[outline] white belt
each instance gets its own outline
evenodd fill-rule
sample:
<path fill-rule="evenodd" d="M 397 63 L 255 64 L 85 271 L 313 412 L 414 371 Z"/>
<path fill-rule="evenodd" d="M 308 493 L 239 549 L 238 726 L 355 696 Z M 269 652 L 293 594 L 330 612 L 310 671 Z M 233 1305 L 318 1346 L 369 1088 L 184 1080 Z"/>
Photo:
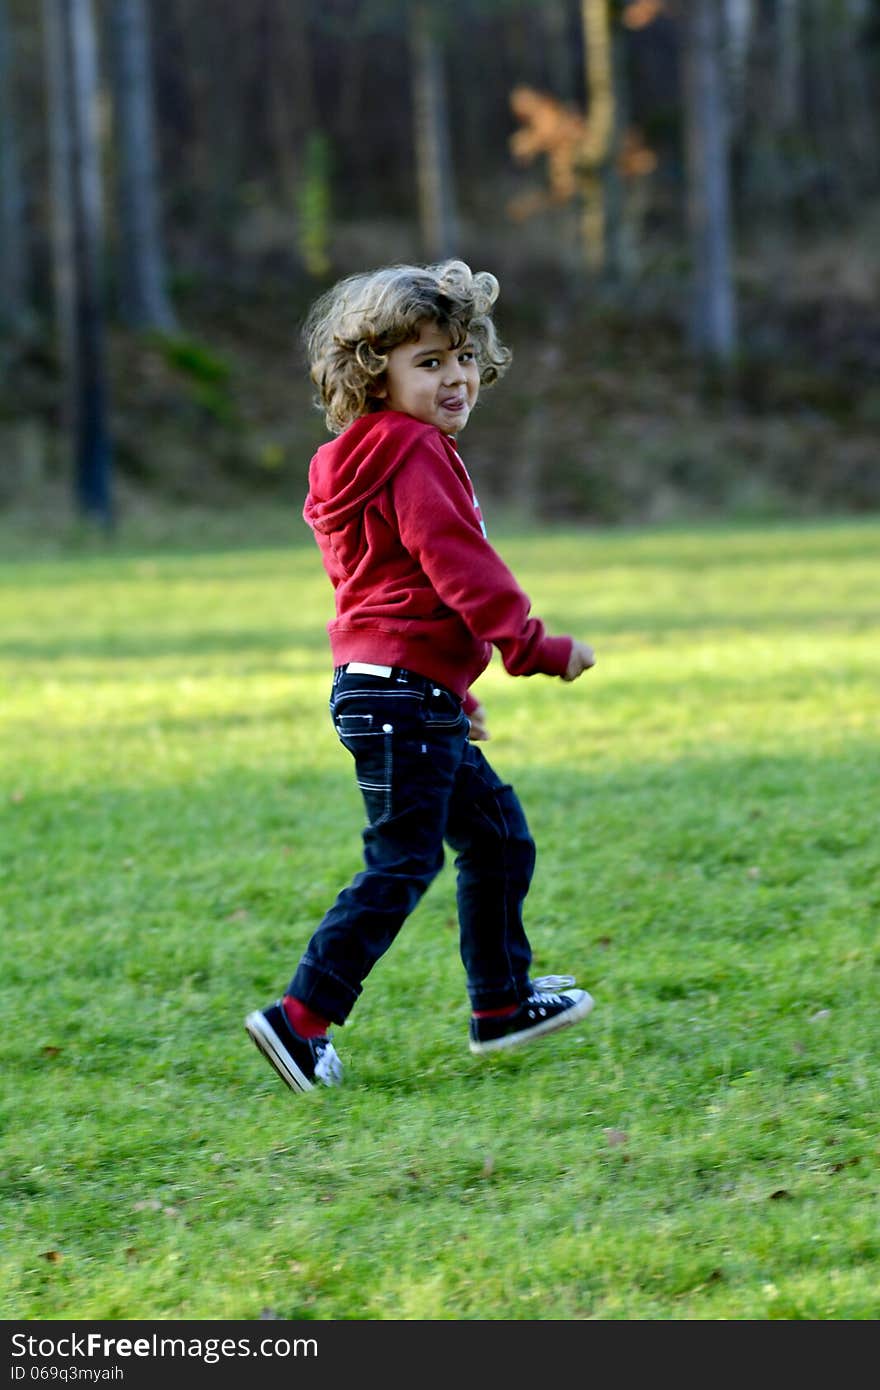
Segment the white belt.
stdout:
<path fill-rule="evenodd" d="M 386 678 L 390 678 L 392 673 L 393 668 L 390 666 L 359 662 L 349 662 L 346 667 L 347 672 L 372 675 Z"/>

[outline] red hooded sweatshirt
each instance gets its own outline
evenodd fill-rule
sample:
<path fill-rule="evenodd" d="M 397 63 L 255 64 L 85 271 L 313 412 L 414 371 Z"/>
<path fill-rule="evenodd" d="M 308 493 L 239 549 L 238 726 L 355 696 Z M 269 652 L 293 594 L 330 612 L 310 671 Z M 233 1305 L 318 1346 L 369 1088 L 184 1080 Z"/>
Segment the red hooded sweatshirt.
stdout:
<path fill-rule="evenodd" d="M 506 670 L 512 675 L 565 674 L 573 643 L 569 636 L 548 636 L 540 619 L 529 616 L 530 600 L 488 541 L 470 478 L 451 439 L 437 428 L 397 411 L 384 410 L 357 418 L 343 433 L 320 447 L 311 460 L 304 518 L 313 531 L 335 593 L 336 617 L 328 626 L 334 666 L 359 661 L 407 668 L 454 690 L 469 712 L 478 704 L 468 689 L 489 664 L 493 645 L 498 647 Z"/>

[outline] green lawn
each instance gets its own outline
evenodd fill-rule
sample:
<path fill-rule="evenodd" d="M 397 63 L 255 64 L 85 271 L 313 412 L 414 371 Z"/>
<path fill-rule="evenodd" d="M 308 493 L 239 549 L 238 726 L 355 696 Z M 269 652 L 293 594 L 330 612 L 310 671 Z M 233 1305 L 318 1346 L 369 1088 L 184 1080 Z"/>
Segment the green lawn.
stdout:
<path fill-rule="evenodd" d="M 550 626 L 594 643 L 598 666 L 572 686 L 543 677 L 512 680 L 496 661 L 477 687 L 490 716 L 493 764 L 518 787 L 539 847 L 529 918 L 537 973 L 573 972 L 597 999 L 587 1024 L 495 1061 L 471 1058 L 449 863 L 371 979 L 337 1045 L 348 1076 L 344 1088 L 293 1097 L 244 1034 L 243 1015 L 280 994 L 318 917 L 358 866 L 361 810 L 350 766 L 327 719 L 329 592 L 316 551 L 292 519 L 290 546 L 213 546 L 207 524 L 186 548 L 95 545 L 0 563 L 0 918 L 3 943 L 2 1318 L 31 1319 L 611 1320 L 874 1319 L 880 1314 L 880 988 L 880 520 L 693 530 L 511 534 L 494 539 Z"/>

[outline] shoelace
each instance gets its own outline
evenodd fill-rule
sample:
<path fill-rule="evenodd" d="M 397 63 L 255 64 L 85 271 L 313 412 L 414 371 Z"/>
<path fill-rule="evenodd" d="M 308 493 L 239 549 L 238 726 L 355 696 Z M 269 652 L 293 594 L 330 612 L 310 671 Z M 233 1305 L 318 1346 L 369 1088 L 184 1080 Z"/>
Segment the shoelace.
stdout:
<path fill-rule="evenodd" d="M 532 992 L 529 997 L 532 1002 L 548 996 L 554 999 L 558 998 L 559 991 L 569 988 L 575 984 L 575 977 L 570 975 L 549 975 L 531 980 Z"/>

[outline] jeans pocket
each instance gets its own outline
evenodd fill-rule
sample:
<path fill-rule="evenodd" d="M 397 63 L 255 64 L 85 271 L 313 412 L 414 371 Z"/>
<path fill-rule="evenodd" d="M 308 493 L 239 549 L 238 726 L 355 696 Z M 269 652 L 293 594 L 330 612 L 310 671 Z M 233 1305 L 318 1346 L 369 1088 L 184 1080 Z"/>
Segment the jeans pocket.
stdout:
<path fill-rule="evenodd" d="M 442 687 L 432 687 L 426 693 L 420 709 L 422 722 L 429 729 L 448 731 L 460 726 L 464 729 L 468 722 L 464 714 L 461 701 L 451 692 Z"/>
<path fill-rule="evenodd" d="M 373 724 L 373 715 L 369 713 L 338 713 L 334 719 L 334 724 L 339 736 L 344 742 L 345 737 L 371 732 Z"/>

